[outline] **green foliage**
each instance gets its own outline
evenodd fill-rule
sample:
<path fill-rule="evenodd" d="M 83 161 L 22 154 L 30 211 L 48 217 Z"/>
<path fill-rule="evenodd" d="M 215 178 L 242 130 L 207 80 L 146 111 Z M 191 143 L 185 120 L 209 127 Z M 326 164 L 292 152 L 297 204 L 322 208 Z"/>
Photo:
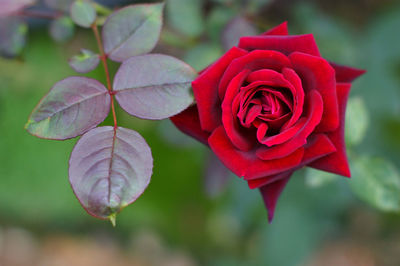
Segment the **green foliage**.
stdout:
<path fill-rule="evenodd" d="M 190 37 L 196 37 L 200 35 L 204 30 L 204 22 L 202 13 L 202 9 L 203 1 L 199 0 L 167 0 L 166 11 L 167 9 L 167 19 L 170 25 L 181 33 Z"/>
<path fill-rule="evenodd" d="M 350 186 L 356 195 L 373 206 L 384 211 L 400 211 L 400 176 L 398 171 L 393 164 L 384 159 L 365 156 L 360 157 L 356 157 L 353 159 L 352 168 L 353 173 L 350 182 Z"/>
<path fill-rule="evenodd" d="M 77 0 L 71 5 L 70 12 L 71 17 L 74 22 L 78 25 L 82 27 L 89 28 L 95 22 L 96 18 L 96 11 L 92 5 L 91 3 L 85 1 L 79 0 Z"/>
<path fill-rule="evenodd" d="M 355 97 L 348 100 L 346 115 L 346 123 L 345 130 L 346 142 L 348 146 L 351 146 L 360 144 L 364 137 L 367 132 L 369 121 L 369 117 L 367 109 L 361 97 Z"/>
<path fill-rule="evenodd" d="M 52 21 L 50 25 L 50 34 L 53 39 L 58 42 L 64 42 L 70 40 L 74 34 L 75 30 L 74 24 L 70 17 L 65 16 L 60 18 L 59 18 Z"/>

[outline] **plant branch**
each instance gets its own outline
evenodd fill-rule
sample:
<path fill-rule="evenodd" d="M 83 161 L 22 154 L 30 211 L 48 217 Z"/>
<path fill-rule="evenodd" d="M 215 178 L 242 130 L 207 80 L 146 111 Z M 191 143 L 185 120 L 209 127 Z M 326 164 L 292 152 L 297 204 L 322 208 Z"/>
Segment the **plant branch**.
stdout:
<path fill-rule="evenodd" d="M 102 62 L 104 69 L 106 77 L 107 87 L 108 90 L 111 98 L 111 107 L 114 123 L 114 132 L 117 128 L 117 121 L 115 109 L 114 96 L 115 93 L 111 85 L 111 80 L 109 71 L 107 63 L 107 56 L 104 51 L 103 46 L 98 28 L 95 22 L 91 27 L 94 33 L 97 43 L 100 54 L 100 58 Z"/>
<path fill-rule="evenodd" d="M 33 10 L 22 10 L 15 14 L 21 16 L 35 18 L 44 19 L 48 19 L 50 20 L 60 18 L 63 14 L 60 12 L 45 12 Z"/>

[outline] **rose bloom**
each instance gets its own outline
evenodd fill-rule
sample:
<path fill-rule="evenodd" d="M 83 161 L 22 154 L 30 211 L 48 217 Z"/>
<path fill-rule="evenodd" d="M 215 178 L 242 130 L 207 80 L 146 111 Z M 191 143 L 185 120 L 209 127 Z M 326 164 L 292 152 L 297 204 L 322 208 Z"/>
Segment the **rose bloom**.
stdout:
<path fill-rule="evenodd" d="M 348 95 L 351 87 L 351 82 L 366 71 L 332 63 L 321 57 L 312 34 L 300 35 L 288 35 L 286 22 L 260 35 L 240 38 L 238 47 L 233 47 L 214 63 L 200 73 L 199 77 L 192 82 L 196 104 L 170 119 L 180 130 L 209 146 L 226 167 L 238 176 L 246 180 L 251 189 L 259 188 L 268 211 L 269 221 L 273 218 L 275 206 L 278 198 L 294 171 L 306 166 L 350 177 L 344 138 L 345 112 Z"/>

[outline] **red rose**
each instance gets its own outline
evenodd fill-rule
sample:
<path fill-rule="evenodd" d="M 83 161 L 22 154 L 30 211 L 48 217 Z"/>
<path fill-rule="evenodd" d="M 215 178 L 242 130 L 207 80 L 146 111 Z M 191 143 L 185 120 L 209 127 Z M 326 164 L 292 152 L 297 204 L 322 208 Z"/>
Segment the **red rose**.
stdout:
<path fill-rule="evenodd" d="M 204 70 L 192 84 L 197 105 L 191 107 L 180 114 L 172 118 L 173 123 L 181 130 L 209 146 L 217 156 L 232 172 L 246 180 L 250 188 L 260 188 L 271 222 L 277 199 L 293 172 L 304 166 L 308 166 L 341 175 L 350 177 L 344 139 L 345 109 L 351 82 L 365 71 L 331 63 L 321 57 L 312 34 L 302 35 L 288 35 L 286 22 L 259 36 L 241 37 L 238 47 L 234 47 L 213 64 Z"/>

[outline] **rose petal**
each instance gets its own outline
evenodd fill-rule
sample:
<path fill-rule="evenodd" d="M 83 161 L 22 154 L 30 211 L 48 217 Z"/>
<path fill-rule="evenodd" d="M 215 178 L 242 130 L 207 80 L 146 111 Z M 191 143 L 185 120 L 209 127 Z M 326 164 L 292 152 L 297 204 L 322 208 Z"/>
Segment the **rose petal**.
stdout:
<path fill-rule="evenodd" d="M 330 62 L 331 66 L 335 69 L 336 77 L 336 81 L 338 82 L 345 83 L 354 81 L 356 78 L 360 76 L 366 72 L 365 70 L 357 69 L 352 67 L 336 64 L 337 63 Z"/>
<path fill-rule="evenodd" d="M 299 131 L 301 129 L 306 125 L 307 119 L 303 117 L 294 126 L 287 129 L 274 136 L 262 136 L 262 139 L 258 138 L 259 142 L 269 147 L 276 145 L 281 144 L 287 141 L 296 135 Z"/>
<path fill-rule="evenodd" d="M 303 88 L 305 92 L 315 89 L 321 94 L 324 105 L 324 112 L 320 123 L 315 131 L 318 132 L 326 132 L 335 130 L 339 125 L 339 117 L 337 100 L 336 95 L 336 90 L 335 71 L 325 59 L 318 57 L 296 52 L 290 55 L 289 57 L 293 64 L 293 68 L 300 77 L 303 83 Z"/>
<path fill-rule="evenodd" d="M 304 125 L 293 138 L 286 142 L 282 144 L 271 147 L 267 147 L 263 146 L 258 149 L 256 153 L 259 158 L 263 160 L 268 160 L 281 158 L 287 156 L 302 146 L 306 144 L 306 140 L 308 136 L 312 133 L 321 120 L 322 115 L 323 111 L 323 103 L 321 95 L 315 90 L 311 90 L 308 95 L 308 109 L 305 117 L 307 120 Z M 297 123 L 300 123 L 300 119 Z"/>
<path fill-rule="evenodd" d="M 286 35 L 290 34 L 288 33 L 287 20 L 279 25 L 267 31 L 260 35 Z"/>
<path fill-rule="evenodd" d="M 192 82 L 193 90 L 198 107 L 200 123 L 203 130 L 211 132 L 221 124 L 221 114 L 220 101 L 218 98 L 218 85 L 221 77 L 232 60 L 247 54 L 247 52 L 234 46 L 228 52 L 212 65 L 207 68 L 197 79 Z"/>
<path fill-rule="evenodd" d="M 295 35 L 281 36 L 275 35 L 253 36 L 248 36 L 240 38 L 238 47 L 249 51 L 258 50 L 274 50 L 289 55 L 294 52 L 300 52 L 316 56 L 320 56 L 318 48 L 312 34 L 308 34 L 304 35 Z"/>
<path fill-rule="evenodd" d="M 195 105 L 188 108 L 182 112 L 170 118 L 170 119 L 179 130 L 203 143 L 208 146 L 208 138 L 210 135 L 210 133 L 202 130 L 200 123 L 198 111 L 196 105 Z"/>
<path fill-rule="evenodd" d="M 236 148 L 244 151 L 248 151 L 253 148 L 255 143 L 254 132 L 244 128 L 239 125 L 237 117 L 237 113 L 234 113 L 232 109 L 232 104 L 235 97 L 238 93 L 240 88 L 249 72 L 248 70 L 244 70 L 239 74 L 235 77 L 232 80 L 229 84 L 225 97 L 222 104 L 222 122 L 224 126 L 226 134 Z"/>
<path fill-rule="evenodd" d="M 253 71 L 261 69 L 270 69 L 275 70 L 279 72 L 285 67 L 290 67 L 291 65 L 290 61 L 284 54 L 274 51 L 268 51 L 258 50 L 249 53 L 246 55 L 236 59 L 231 62 L 224 73 L 220 81 L 218 88 L 218 94 L 221 100 L 224 98 L 225 92 L 228 85 L 232 78 L 245 69 L 248 69 Z"/>
<path fill-rule="evenodd" d="M 303 158 L 301 163 L 295 168 L 292 170 L 297 170 L 303 167 L 307 164 L 322 157 L 332 153 L 336 151 L 335 147 L 329 138 L 324 134 L 315 134 L 317 135 L 312 135 L 308 138 L 308 142 L 305 146 Z M 250 189 L 254 189 L 271 183 L 277 180 L 282 179 L 285 173 L 280 173 L 282 174 L 278 174 L 256 179 L 249 180 L 247 181 Z"/>
<path fill-rule="evenodd" d="M 292 93 L 294 98 L 294 102 L 292 110 L 293 114 L 290 120 L 284 125 L 282 129 L 285 130 L 285 129 L 290 127 L 296 122 L 297 122 L 303 112 L 304 98 L 304 91 L 302 85 L 301 80 L 294 70 L 289 68 L 284 68 L 282 72 L 283 76 L 286 80 L 290 82 L 293 87 L 293 89 Z"/>
<path fill-rule="evenodd" d="M 348 177 L 351 175 L 348 163 L 346 152 L 344 133 L 345 117 L 345 112 L 347 103 L 348 95 L 350 91 L 351 85 L 350 83 L 337 83 L 337 94 L 339 105 L 340 121 L 340 125 L 338 129 L 333 132 L 326 134 L 335 146 L 337 150 L 336 152 L 326 156 L 309 164 L 309 166 L 321 170 L 330 172 Z"/>
<path fill-rule="evenodd" d="M 291 175 L 292 175 L 292 172 L 286 172 L 286 177 L 273 183 L 264 186 L 260 188 L 260 191 L 264 201 L 264 203 L 268 211 L 268 220 L 270 224 L 272 222 L 277 201 L 283 190 L 289 180 Z"/>
<path fill-rule="evenodd" d="M 238 176 L 248 180 L 258 178 L 275 174 L 292 169 L 300 163 L 305 149 L 299 149 L 288 156 L 277 160 L 273 160 L 265 161 L 261 160 L 255 155 L 254 151 L 245 152 L 237 150 L 232 144 L 226 134 L 224 129 L 221 125 L 212 133 L 208 140 L 209 144 L 211 148 L 217 156 L 224 164 L 228 168 Z"/>
<path fill-rule="evenodd" d="M 331 154 L 336 151 L 336 148 L 332 141 L 328 138 L 326 134 L 313 134 L 308 138 L 307 143 L 305 146 L 305 150 L 302 162 L 300 165 L 301 167 L 306 165 L 320 158 L 329 154 Z"/>

